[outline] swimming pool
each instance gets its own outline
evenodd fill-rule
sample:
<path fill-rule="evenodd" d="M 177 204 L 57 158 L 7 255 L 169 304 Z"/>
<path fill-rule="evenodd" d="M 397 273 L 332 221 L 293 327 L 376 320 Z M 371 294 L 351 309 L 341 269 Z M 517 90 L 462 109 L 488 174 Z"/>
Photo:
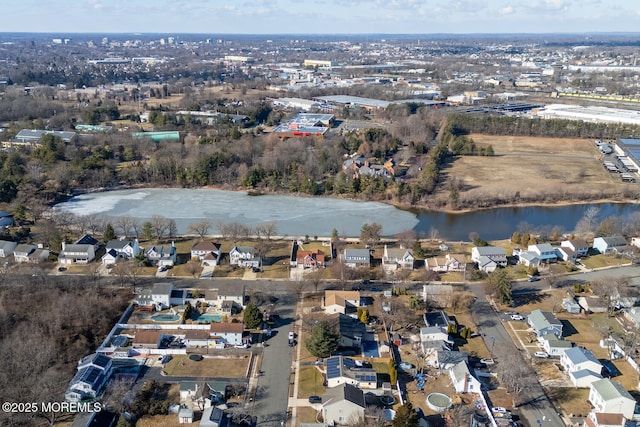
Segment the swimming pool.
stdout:
<path fill-rule="evenodd" d="M 208 323 L 215 322 L 219 322 L 223 319 L 221 315 L 205 314 L 204 314 L 199 316 L 196 320 L 198 322 Z"/>
<path fill-rule="evenodd" d="M 176 314 L 158 314 L 151 316 L 151 319 L 156 322 L 174 322 L 180 319 L 180 316 Z"/>

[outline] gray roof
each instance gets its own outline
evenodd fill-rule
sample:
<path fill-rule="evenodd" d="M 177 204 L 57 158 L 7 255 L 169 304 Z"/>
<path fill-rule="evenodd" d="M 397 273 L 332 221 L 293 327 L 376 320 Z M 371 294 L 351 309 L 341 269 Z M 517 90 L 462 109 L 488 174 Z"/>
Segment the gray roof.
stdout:
<path fill-rule="evenodd" d="M 570 360 L 571 360 L 574 365 L 590 361 L 601 365 L 599 361 L 592 352 L 588 350 L 581 347 L 573 347 L 565 351 L 565 356 Z"/>
<path fill-rule="evenodd" d="M 112 249 L 120 250 L 122 249 L 129 244 L 131 244 L 131 241 L 114 239 L 107 242 L 106 247 L 107 250 Z"/>
<path fill-rule="evenodd" d="M 499 246 L 479 246 L 475 248 L 479 256 L 495 256 L 497 255 L 502 256 L 506 256 L 506 253 L 504 248 Z"/>
<path fill-rule="evenodd" d="M 0 249 L 2 249 L 6 250 L 15 248 L 17 245 L 17 243 L 15 242 L 10 241 L 0 240 Z"/>
<path fill-rule="evenodd" d="M 355 338 L 356 337 L 363 337 L 366 331 L 365 325 L 357 319 L 355 319 L 347 315 L 340 313 L 338 313 L 336 321 L 338 330 L 341 335 L 345 337 Z"/>
<path fill-rule="evenodd" d="M 338 386 L 328 389 L 326 393 L 322 397 L 323 405 L 344 400 L 351 402 L 365 409 L 366 405 L 364 395 L 362 390 L 350 384 L 344 383 Z"/>
<path fill-rule="evenodd" d="M 17 253 L 25 253 L 29 254 L 34 251 L 37 247 L 35 245 L 27 244 L 19 244 L 14 250 L 14 254 Z"/>
<path fill-rule="evenodd" d="M 99 244 L 99 241 L 92 236 L 87 234 L 83 236 L 74 243 L 77 244 L 82 244 L 91 245 L 93 246 Z"/>
<path fill-rule="evenodd" d="M 370 258 L 370 253 L 369 249 L 345 249 L 344 252 L 344 256 L 345 260 L 352 259 L 357 259 L 355 260 L 362 258 L 369 260 Z"/>
<path fill-rule="evenodd" d="M 90 250 L 88 249 L 93 247 L 93 245 L 87 244 L 65 244 L 65 246 L 61 253 L 61 254 L 70 253 L 86 253 Z"/>
<path fill-rule="evenodd" d="M 622 236 L 608 236 L 606 237 L 601 237 L 602 240 L 609 246 L 623 246 L 627 245 L 627 243 L 626 239 Z"/>
<path fill-rule="evenodd" d="M 553 326 L 558 326 L 562 327 L 561 321 L 552 313 L 536 309 L 531 312 L 528 317 L 529 322 L 534 324 L 533 325 L 535 329 L 539 330 Z"/>
<path fill-rule="evenodd" d="M 34 141 L 35 140 L 39 140 L 43 135 L 48 134 L 61 138 L 63 141 L 68 142 L 76 136 L 76 132 L 61 131 L 41 130 L 22 129 L 16 136 L 16 139 L 23 141 L 28 140 Z"/>
<path fill-rule="evenodd" d="M 603 379 L 593 382 L 591 385 L 600 395 L 605 401 L 611 400 L 619 397 L 623 397 L 632 400 L 636 401 L 625 388 L 619 383 L 615 381 L 608 379 Z"/>
<path fill-rule="evenodd" d="M 170 283 L 155 283 L 153 286 L 152 291 L 152 295 L 170 295 L 171 290 L 173 285 Z"/>

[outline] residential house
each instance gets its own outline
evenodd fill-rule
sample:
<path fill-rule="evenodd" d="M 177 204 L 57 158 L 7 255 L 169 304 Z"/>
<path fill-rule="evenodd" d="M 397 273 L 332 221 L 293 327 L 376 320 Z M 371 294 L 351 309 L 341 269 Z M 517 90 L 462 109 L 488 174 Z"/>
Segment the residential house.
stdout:
<path fill-rule="evenodd" d="M 115 239 L 107 242 L 105 249 L 107 253 L 111 251 L 115 252 L 116 257 L 128 260 L 133 258 L 140 254 L 141 250 L 138 240 L 136 239 L 132 241 L 128 240 L 119 240 Z"/>
<path fill-rule="evenodd" d="M 617 414 L 621 414 L 628 419 L 632 419 L 635 410 L 636 402 L 634 398 L 629 393 L 620 383 L 607 379 L 602 379 L 592 383 L 588 400 L 594 408 L 594 412 Z"/>
<path fill-rule="evenodd" d="M 373 368 L 363 366 L 362 361 L 352 359 L 352 358 L 341 356 L 334 356 L 326 359 L 325 361 L 327 386 L 330 388 L 336 387 L 342 384 L 351 384 L 362 389 L 377 389 L 377 377 L 376 372 Z"/>
<path fill-rule="evenodd" d="M 631 246 L 634 246 L 640 248 L 640 237 L 632 237 L 631 240 Z"/>
<path fill-rule="evenodd" d="M 363 391 L 352 385 L 345 383 L 333 388 L 329 388 L 322 397 L 322 411 L 323 421 L 328 425 L 346 425 L 353 419 L 363 418 L 366 405 Z"/>
<path fill-rule="evenodd" d="M 565 240 L 560 243 L 560 248 L 566 248 L 566 253 L 571 255 L 570 259 L 575 261 L 577 258 L 586 257 L 588 253 L 589 245 L 585 240 L 581 239 L 572 239 L 570 240 Z"/>
<path fill-rule="evenodd" d="M 617 414 L 594 412 L 593 410 L 584 421 L 583 427 L 626 427 L 626 420 L 623 414 Z"/>
<path fill-rule="evenodd" d="M 518 263 L 530 267 L 528 266 L 536 267 L 540 265 L 541 261 L 540 257 L 535 252 L 531 251 L 518 251 Z"/>
<path fill-rule="evenodd" d="M 413 270 L 415 259 L 410 249 L 394 248 L 389 248 L 385 244 L 382 259 L 382 265 L 386 272 L 392 272 L 399 269 Z"/>
<path fill-rule="evenodd" d="M 13 251 L 15 261 L 19 263 L 26 262 L 30 262 L 30 256 L 35 252 L 37 248 L 35 245 L 27 244 L 18 244 Z"/>
<path fill-rule="evenodd" d="M 14 249 L 17 247 L 17 243 L 15 242 L 10 241 L 0 240 L 0 256 L 1 258 L 5 258 L 13 254 Z"/>
<path fill-rule="evenodd" d="M 329 314 L 338 313 L 347 314 L 356 312 L 358 307 L 361 305 L 360 297 L 360 292 L 356 291 L 346 291 L 326 290 L 323 304 L 325 312 Z"/>
<path fill-rule="evenodd" d="M 173 266 L 177 261 L 177 253 L 175 245 L 173 243 L 169 246 L 163 245 L 155 245 L 145 250 L 144 255 L 148 262 L 153 265 L 158 266 Z"/>
<path fill-rule="evenodd" d="M 561 357 L 565 351 L 573 347 L 573 342 L 564 340 L 558 338 L 554 333 L 549 333 L 540 337 L 540 341 L 545 351 L 549 356 L 556 357 Z"/>
<path fill-rule="evenodd" d="M 529 324 L 538 337 L 551 333 L 555 334 L 558 338 L 562 338 L 562 332 L 563 326 L 561 321 L 552 313 L 536 309 L 530 313 L 527 320 Z"/>
<path fill-rule="evenodd" d="M 603 366 L 592 352 L 582 347 L 574 347 L 565 350 L 560 359 L 560 363 L 568 374 L 571 381 L 575 387 L 589 387 L 592 382 L 602 379 L 601 373 Z"/>
<path fill-rule="evenodd" d="M 499 264 L 494 261 L 490 258 L 485 256 L 480 256 L 477 262 L 476 263 L 479 270 L 489 274 L 493 273 L 495 270 L 499 268 Z"/>
<path fill-rule="evenodd" d="M 75 240 L 74 244 L 81 245 L 90 245 L 93 247 L 94 253 L 98 251 L 100 244 L 99 240 L 88 234 L 85 234 L 76 241 Z"/>
<path fill-rule="evenodd" d="M 132 341 L 132 346 L 135 348 L 156 349 L 160 348 L 164 337 L 164 335 L 161 330 L 149 329 L 136 330 L 134 338 Z"/>
<path fill-rule="evenodd" d="M 339 347 L 356 348 L 360 349 L 366 332 L 366 326 L 361 321 L 339 312 L 338 314 L 330 316 L 330 320 L 335 326 L 340 336 Z"/>
<path fill-rule="evenodd" d="M 437 349 L 434 356 L 424 356 L 429 366 L 433 366 L 439 369 L 445 370 L 449 370 L 461 362 L 468 362 L 468 353 L 459 351 L 455 351 L 448 349 Z"/>
<path fill-rule="evenodd" d="M 244 308 L 245 288 L 243 284 L 231 283 L 233 284 L 225 283 L 218 283 L 217 288 L 217 304 L 222 310 L 224 305 L 230 305 L 229 314 L 235 314 L 231 312 L 239 312 Z"/>
<path fill-rule="evenodd" d="M 216 340 L 212 340 L 210 330 L 204 329 L 189 329 L 185 331 L 185 337 L 184 337 L 187 348 L 206 348 L 210 346 Z"/>
<path fill-rule="evenodd" d="M 210 325 L 210 336 L 219 342 L 230 345 L 239 345 L 243 343 L 243 337 L 244 328 L 243 323 L 220 323 L 212 322 Z"/>
<path fill-rule="evenodd" d="M 93 399 L 97 397 L 111 375 L 112 367 L 112 359 L 102 354 L 95 353 L 85 357 L 79 361 L 76 374 L 70 382 L 65 393 L 65 400 L 69 402 L 79 402 L 86 399 Z"/>
<path fill-rule="evenodd" d="M 577 303 L 573 297 L 566 297 L 568 298 L 563 298 L 562 305 L 562 307 L 566 309 L 568 313 L 577 314 L 579 314 L 581 310 L 581 306 Z"/>
<path fill-rule="evenodd" d="M 229 425 L 227 421 L 228 419 L 224 411 L 216 406 L 210 406 L 203 411 L 199 427 L 221 427 Z"/>
<path fill-rule="evenodd" d="M 424 314 L 423 317 L 424 322 L 427 327 L 438 326 L 442 327 L 447 328 L 451 325 L 455 325 L 455 321 L 451 320 L 451 319 L 442 309 L 437 311 L 431 311 Z"/>
<path fill-rule="evenodd" d="M 178 414 L 178 420 L 179 424 L 191 424 L 193 421 L 194 412 L 193 409 L 185 407 L 180 407 Z"/>
<path fill-rule="evenodd" d="M 604 313 L 608 311 L 607 300 L 598 296 L 588 295 L 586 296 L 580 296 L 577 298 L 577 302 L 581 308 L 587 313 Z"/>
<path fill-rule="evenodd" d="M 154 304 L 161 309 L 167 308 L 171 307 L 171 293 L 173 289 L 173 284 L 169 283 L 155 283 L 152 288 L 151 293 L 151 299 Z"/>
<path fill-rule="evenodd" d="M 217 266 L 221 257 L 221 245 L 217 243 L 203 241 L 193 245 L 191 249 L 191 260 L 197 260 L 203 263 L 208 266 Z"/>
<path fill-rule="evenodd" d="M 95 250 L 93 245 L 89 244 L 67 244 L 62 241 L 62 250 L 59 255 L 58 262 L 62 264 L 86 264 L 95 259 Z"/>
<path fill-rule="evenodd" d="M 623 236 L 617 235 L 618 236 L 596 237 L 594 240 L 592 247 L 602 254 L 606 254 L 617 253 L 624 251 L 628 244 L 626 240 Z"/>
<path fill-rule="evenodd" d="M 448 370 L 451 381 L 456 393 L 481 393 L 481 384 L 477 378 L 472 374 L 466 361 L 461 361 Z"/>
<path fill-rule="evenodd" d="M 497 246 L 483 246 L 479 247 L 473 247 L 471 257 L 473 262 L 477 263 L 479 266 L 487 264 L 486 259 L 490 260 L 498 266 L 505 267 L 507 264 L 507 259 L 505 250 L 501 247 Z"/>
<path fill-rule="evenodd" d="M 316 268 L 325 267 L 326 263 L 325 258 L 325 253 L 321 250 L 316 249 L 312 250 L 298 250 L 296 253 L 296 268 L 309 268 L 313 269 Z"/>
<path fill-rule="evenodd" d="M 461 254 L 445 254 L 447 255 L 436 257 L 432 257 L 425 260 L 425 266 L 427 270 L 438 272 L 464 272 L 466 269 L 466 262 L 465 255 Z"/>
<path fill-rule="evenodd" d="M 633 307 L 624 310 L 624 317 L 631 322 L 637 327 L 640 327 L 640 307 Z"/>
<path fill-rule="evenodd" d="M 536 254 L 539 259 L 540 259 L 540 263 L 546 263 L 553 262 L 557 261 L 557 256 L 555 250 L 551 244 L 547 243 L 540 243 L 542 244 L 529 245 L 527 251 Z"/>
<path fill-rule="evenodd" d="M 231 265 L 235 265 L 241 267 L 248 267 L 259 268 L 261 265 L 261 258 L 255 254 L 255 248 L 250 246 L 235 246 L 229 251 L 230 263 Z"/>
<path fill-rule="evenodd" d="M 105 253 L 101 258 L 101 263 L 105 266 L 112 266 L 116 264 L 120 258 L 118 254 L 114 249 L 110 249 L 105 251 Z"/>
<path fill-rule="evenodd" d="M 13 226 L 15 222 L 14 221 L 14 216 L 11 214 L 5 211 L 0 211 L 0 227 L 5 228 L 7 228 Z"/>
<path fill-rule="evenodd" d="M 446 327 L 442 326 L 431 326 L 429 327 L 424 327 L 420 328 L 420 340 L 422 352 L 428 357 L 437 351 L 442 350 L 452 350 L 454 342 L 450 338 Z"/>
<path fill-rule="evenodd" d="M 370 267 L 371 257 L 369 249 L 345 249 L 341 257 L 342 262 L 348 267 L 352 268 L 365 267 L 367 268 Z"/>
<path fill-rule="evenodd" d="M 560 246 L 555 248 L 555 251 L 557 258 L 563 261 L 571 262 L 575 263 L 577 260 L 578 256 L 576 252 L 571 249 L 572 248 Z"/>

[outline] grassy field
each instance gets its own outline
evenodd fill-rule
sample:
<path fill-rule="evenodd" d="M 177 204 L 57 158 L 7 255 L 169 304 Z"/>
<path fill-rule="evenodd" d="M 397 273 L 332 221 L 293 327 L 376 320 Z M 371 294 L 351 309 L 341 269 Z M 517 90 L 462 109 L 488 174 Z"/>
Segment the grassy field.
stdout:
<path fill-rule="evenodd" d="M 589 388 L 560 387 L 551 389 L 548 391 L 550 399 L 561 407 L 562 411 L 567 414 L 571 414 L 585 416 L 590 412 L 591 408 L 587 401 L 589 393 Z"/>
<path fill-rule="evenodd" d="M 201 377 L 212 377 L 241 378 L 245 377 L 250 359 L 249 357 L 243 358 L 205 358 L 199 361 L 191 361 L 188 356 L 176 355 L 170 362 L 166 364 L 164 371 L 170 376 Z"/>
<path fill-rule="evenodd" d="M 316 395 L 321 396 L 326 391 L 326 387 L 323 386 L 324 378 L 323 374 L 314 366 L 301 366 L 299 373 L 298 398 L 307 398 L 312 395 Z"/>
<path fill-rule="evenodd" d="M 591 139 L 550 138 L 510 136 L 500 136 L 473 134 L 469 136 L 480 146 L 492 145 L 495 155 L 491 157 L 460 156 L 445 171 L 446 179 L 455 179 L 461 183 L 460 200 L 467 199 L 481 200 L 496 196 L 508 199 L 525 198 L 539 198 L 540 200 L 565 199 L 567 194 L 606 194 L 618 191 L 625 186 L 603 168 L 597 159 L 598 151 Z M 443 185 L 442 196 L 449 190 Z"/>

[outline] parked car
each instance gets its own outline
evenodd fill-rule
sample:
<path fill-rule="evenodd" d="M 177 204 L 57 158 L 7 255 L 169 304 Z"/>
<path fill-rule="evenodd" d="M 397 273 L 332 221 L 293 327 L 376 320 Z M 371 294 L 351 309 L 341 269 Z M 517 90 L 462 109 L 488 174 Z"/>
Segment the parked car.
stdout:
<path fill-rule="evenodd" d="M 502 407 L 492 407 L 491 409 L 492 413 L 497 413 L 504 414 L 508 413 L 507 409 Z"/>
<path fill-rule="evenodd" d="M 536 276 L 531 276 L 528 278 L 528 282 L 535 282 L 541 280 Z"/>
<path fill-rule="evenodd" d="M 511 317 L 511 320 L 518 321 L 524 321 L 525 319 L 524 317 L 518 314 L 513 314 L 509 317 Z"/>
<path fill-rule="evenodd" d="M 494 359 L 490 358 L 482 358 L 484 359 L 480 359 L 480 362 L 486 365 L 491 365 L 495 364 L 495 363 Z"/>
<path fill-rule="evenodd" d="M 234 347 L 237 349 L 244 349 L 249 348 L 249 344 L 245 343 L 241 344 L 236 344 Z"/>
<path fill-rule="evenodd" d="M 312 395 L 313 396 L 309 396 L 308 401 L 312 404 L 322 403 L 322 399 L 320 396 Z"/>
<path fill-rule="evenodd" d="M 548 358 L 549 356 L 546 352 L 540 351 L 538 351 L 534 353 L 534 356 L 538 358 Z"/>

